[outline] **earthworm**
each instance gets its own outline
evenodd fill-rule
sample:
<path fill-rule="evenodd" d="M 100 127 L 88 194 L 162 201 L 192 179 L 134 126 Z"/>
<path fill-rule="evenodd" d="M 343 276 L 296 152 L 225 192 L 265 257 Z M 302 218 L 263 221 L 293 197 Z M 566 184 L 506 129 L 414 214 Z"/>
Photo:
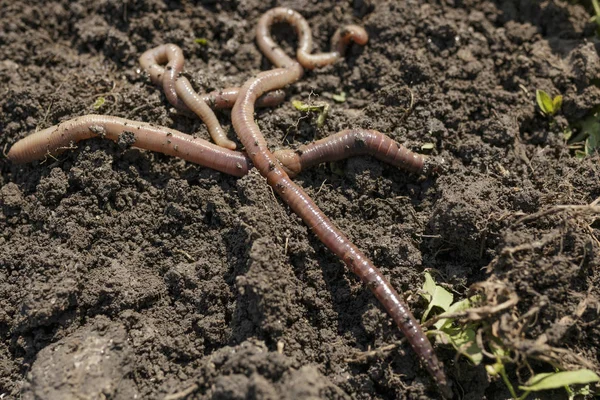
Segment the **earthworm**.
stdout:
<path fill-rule="evenodd" d="M 393 166 L 412 172 L 426 174 L 426 175 L 435 170 L 436 165 L 432 160 L 407 149 L 387 136 L 377 131 L 364 129 L 348 129 L 307 145 L 302 146 L 295 150 L 278 150 L 273 153 L 281 163 L 286 173 L 290 176 L 295 176 L 305 169 L 324 162 L 337 161 L 348 157 L 360 155 L 370 155 Z"/>
<path fill-rule="evenodd" d="M 195 92 L 188 79 L 180 75 L 184 64 L 184 57 L 182 49 L 174 44 L 164 44 L 146 51 L 140 56 L 139 61 L 143 69 L 147 71 L 153 84 L 161 85 L 169 102 L 178 109 L 185 112 L 193 112 L 205 123 L 212 138 L 217 145 L 230 149 L 236 149 L 236 143 L 228 139 L 216 116 L 210 107 L 209 103 L 225 105 L 233 98 L 233 105 L 238 88 L 227 89 L 216 94 L 202 96 Z M 278 93 L 262 100 L 268 104 L 276 103 L 283 97 Z M 166 68 L 160 65 L 166 63 Z"/>
<path fill-rule="evenodd" d="M 149 50 L 143 53 L 139 60 L 142 67 L 149 75 L 152 82 L 157 85 L 165 87 L 163 79 L 167 74 L 167 90 L 165 90 L 165 94 L 172 105 L 183 111 L 190 110 L 183 102 L 177 100 L 178 96 L 173 81 L 183 68 L 184 58 L 182 50 L 176 45 L 172 44 L 165 44 Z M 200 95 L 202 100 L 213 108 L 218 109 L 232 108 L 240 88 L 232 87 L 230 88 L 213 91 L 207 94 Z M 262 107 L 270 107 L 278 105 L 284 100 L 285 92 L 281 90 L 277 90 L 264 94 L 257 102 L 257 106 Z M 165 68 L 161 64 L 168 63 L 173 59 L 171 65 L 166 66 L 176 73 L 165 74 Z"/>
<path fill-rule="evenodd" d="M 15 143 L 8 152 L 7 156 L 13 163 L 24 163 L 44 158 L 48 155 L 55 155 L 66 149 L 71 148 L 73 143 L 95 137 L 100 137 L 117 141 L 121 133 L 128 132 L 133 133 L 135 140 L 135 146 L 145 149 L 179 157 L 188 161 L 235 176 L 242 176 L 247 173 L 251 165 L 245 154 L 222 147 L 199 138 L 194 137 L 169 128 L 156 126 L 148 123 L 137 122 L 113 116 L 95 115 L 88 115 L 72 119 L 32 134 Z"/>
<path fill-rule="evenodd" d="M 434 352 L 431 344 L 417 321 L 402 298 L 367 257 L 332 223 L 303 190 L 291 180 L 268 148 L 265 140 L 254 120 L 254 103 L 259 96 L 268 91 L 281 88 L 298 80 L 304 74 L 301 65 L 290 58 L 275 44 L 270 35 L 270 28 L 275 21 L 282 21 L 294 26 L 299 37 L 299 45 L 302 50 L 310 50 L 310 29 L 307 23 L 299 13 L 285 8 L 276 8 L 265 13 L 259 20 L 257 31 L 257 41 L 262 51 L 278 68 L 260 73 L 246 82 L 242 87 L 232 111 L 232 123 L 252 162 L 273 188 L 284 200 L 296 214 L 300 216 L 322 242 L 348 266 L 371 290 L 404 334 L 413 349 L 423 362 L 439 388 L 446 397 L 452 397 L 452 393 L 442 365 Z M 358 41 L 364 43 L 368 38 L 359 35 Z"/>
<path fill-rule="evenodd" d="M 200 95 L 201 99 L 213 109 L 228 109 L 232 108 L 238 96 L 239 88 L 235 87 L 231 87 L 225 89 L 217 90 Z M 274 90 L 274 91 L 266 93 L 257 100 L 257 107 L 273 107 L 282 103 L 285 98 L 285 92 L 282 90 Z"/>
<path fill-rule="evenodd" d="M 227 150 L 202 139 L 171 129 L 117 117 L 98 115 L 87 115 L 69 120 L 30 135 L 14 144 L 5 156 L 14 163 L 24 163 L 42 159 L 49 155 L 56 155 L 64 150 L 72 148 L 72 144 L 94 137 L 100 137 L 116 141 L 122 133 L 133 132 L 135 141 L 133 146 L 179 157 L 191 162 L 221 171 L 230 175 L 239 176 L 245 175 L 252 165 L 250 160 L 245 153 Z M 303 170 L 323 162 L 335 161 L 357 155 L 368 154 L 399 168 L 418 173 L 428 173 L 426 168 L 432 161 L 405 148 L 382 133 L 376 131 L 356 129 L 344 131 L 301 147 L 297 150 L 280 150 L 273 153 L 290 176 L 295 176 Z"/>
<path fill-rule="evenodd" d="M 299 41 L 296 53 L 297 60 L 305 69 L 313 69 L 331 64 L 338 60 L 345 53 L 347 45 L 352 41 L 363 46 L 368 40 L 368 35 L 362 27 L 355 25 L 347 25 L 335 32 L 331 42 L 332 51 L 328 53 L 311 54 L 312 48 L 312 35 L 310 27 L 304 18 L 298 13 L 288 8 L 278 7 L 268 11 L 260 18 L 257 30 L 257 43 L 262 52 L 276 67 L 284 68 L 295 62 L 276 43 L 271 36 L 271 28 L 274 23 L 286 22 L 295 28 Z"/>

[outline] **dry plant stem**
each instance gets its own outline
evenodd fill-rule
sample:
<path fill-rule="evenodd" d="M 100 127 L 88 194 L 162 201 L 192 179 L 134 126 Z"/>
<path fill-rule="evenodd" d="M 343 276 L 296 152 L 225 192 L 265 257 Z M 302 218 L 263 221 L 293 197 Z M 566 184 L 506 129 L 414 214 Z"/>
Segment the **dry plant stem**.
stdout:
<path fill-rule="evenodd" d="M 265 92 L 283 87 L 298 80 L 303 74 L 302 66 L 290 58 L 275 44 L 270 35 L 270 27 L 275 22 L 286 22 L 295 27 L 299 37 L 300 51 L 310 51 L 310 29 L 302 16 L 295 11 L 283 8 L 276 8 L 263 15 L 259 21 L 257 32 L 257 41 L 265 56 L 280 68 L 260 73 L 243 85 L 232 111 L 232 123 L 237 134 L 253 163 L 271 186 L 284 200 L 294 212 L 298 214 L 317 236 L 331 251 L 343 260 L 350 270 L 356 274 L 371 290 L 402 331 L 414 350 L 424 363 L 445 396 L 453 397 L 442 365 L 437 358 L 430 343 L 419 324 L 402 298 L 367 257 L 329 220 L 313 201 L 298 185 L 294 184 L 267 147 L 266 142 L 254 120 L 254 105 L 257 98 Z M 364 43 L 367 38 L 359 37 Z"/>
<path fill-rule="evenodd" d="M 182 158 L 188 161 L 235 176 L 242 176 L 248 173 L 250 164 L 246 156 L 242 153 L 221 147 L 199 138 L 196 138 L 178 131 L 141 122 L 137 122 L 118 117 L 99 115 L 86 115 L 59 124 L 32 134 L 17 142 L 8 152 L 7 156 L 13 163 L 24 163 L 42 159 L 49 155 L 55 155 L 68 148 L 72 148 L 72 144 L 88 138 L 101 137 L 116 141 L 122 133 L 129 132 L 134 135 L 136 147 L 158 152 Z"/>
<path fill-rule="evenodd" d="M 228 139 L 217 118 L 210 106 L 212 104 L 230 108 L 235 102 L 239 88 L 232 88 L 202 96 L 195 92 L 187 78 L 180 76 L 184 63 L 184 57 L 181 48 L 173 44 L 165 44 L 148 50 L 141 55 L 139 61 L 143 69 L 147 71 L 153 83 L 157 85 L 161 85 L 169 102 L 176 108 L 185 112 L 191 112 L 198 116 L 207 126 L 208 131 L 216 144 L 232 150 L 236 148 L 236 143 Z M 278 105 L 286 95 L 281 91 L 272 95 L 266 94 L 262 101 L 266 105 Z M 166 63 L 166 67 L 161 66 Z"/>
<path fill-rule="evenodd" d="M 24 163 L 56 155 L 65 150 L 72 148 L 74 143 L 94 137 L 100 137 L 116 141 L 124 132 L 133 132 L 135 140 L 134 146 L 142 149 L 151 150 L 174 156 L 236 176 L 243 176 L 253 165 L 245 153 L 229 151 L 202 139 L 171 129 L 117 117 L 98 115 L 88 115 L 70 120 L 35 133 L 17 142 L 5 156 L 15 163 Z M 380 132 L 363 130 L 344 131 L 303 147 L 305 153 L 301 155 L 299 150 L 281 150 L 274 153 L 284 169 L 294 175 L 302 170 L 323 162 L 334 161 L 361 154 L 369 154 L 399 168 L 418 173 L 424 173 L 428 160 L 422 156 L 409 151 Z"/>

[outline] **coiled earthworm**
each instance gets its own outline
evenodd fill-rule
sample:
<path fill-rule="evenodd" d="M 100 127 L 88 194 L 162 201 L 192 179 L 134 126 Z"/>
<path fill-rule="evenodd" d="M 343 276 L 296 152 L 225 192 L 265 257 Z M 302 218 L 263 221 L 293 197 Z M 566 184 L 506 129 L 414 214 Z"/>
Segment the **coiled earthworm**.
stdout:
<path fill-rule="evenodd" d="M 158 152 L 179 157 L 191 162 L 235 176 L 244 176 L 253 165 L 245 153 L 225 149 L 202 139 L 171 129 L 116 117 L 100 115 L 87 115 L 69 120 L 32 134 L 14 144 L 6 156 L 14 163 L 24 163 L 42 159 L 49 155 L 56 155 L 82 140 L 99 137 L 115 141 L 126 131 L 134 134 L 134 147 Z M 430 159 L 412 152 L 380 132 L 369 130 L 356 129 L 341 132 L 316 142 L 303 146 L 297 150 L 279 150 L 273 153 L 290 176 L 295 176 L 303 170 L 323 162 L 334 161 L 357 155 L 368 154 L 399 168 L 418 173 L 427 173 L 426 166 L 431 163 Z"/>
<path fill-rule="evenodd" d="M 147 71 L 153 84 L 161 85 L 169 102 L 178 109 L 185 112 L 193 112 L 205 123 L 210 134 L 216 144 L 229 149 L 236 149 L 236 143 L 228 139 L 217 118 L 210 106 L 211 103 L 231 107 L 235 102 L 235 98 L 239 89 L 233 88 L 202 96 L 195 92 L 191 84 L 187 78 L 180 76 L 184 65 L 184 56 L 181 48 L 173 44 L 164 44 L 145 52 L 140 56 L 139 61 L 143 69 Z M 284 100 L 281 93 L 266 94 L 262 101 L 265 105 L 279 104 L 279 99 Z M 166 63 L 166 67 L 160 65 Z"/>
<path fill-rule="evenodd" d="M 291 180 L 267 147 L 265 140 L 254 120 L 254 105 L 257 98 L 265 92 L 283 87 L 298 80 L 303 74 L 302 67 L 283 52 L 270 37 L 270 28 L 275 21 L 282 21 L 294 26 L 299 37 L 299 47 L 304 50 L 310 50 L 310 30 L 307 23 L 301 15 L 291 9 L 277 8 L 266 12 L 259 20 L 257 31 L 257 41 L 262 51 L 278 68 L 260 73 L 246 82 L 242 87 L 232 111 L 232 122 L 237 135 L 244 145 L 249 156 L 256 167 L 275 191 L 279 194 L 295 213 L 299 215 L 323 243 L 347 265 L 371 290 L 401 330 L 416 353 L 423 362 L 444 395 L 452 398 L 452 393 L 442 365 L 434 352 L 431 344 L 417 321 L 402 298 L 374 265 L 323 213 L 305 192 Z M 359 35 L 359 41 L 365 43 L 367 38 Z M 347 41 L 354 38 L 350 36 L 344 36 Z"/>
<path fill-rule="evenodd" d="M 286 22 L 295 28 L 299 41 L 296 53 L 297 60 L 305 69 L 312 69 L 334 63 L 345 53 L 347 45 L 352 41 L 363 46 L 368 40 L 368 35 L 362 27 L 355 25 L 348 25 L 336 31 L 331 42 L 332 51 L 328 53 L 311 54 L 312 48 L 312 35 L 310 27 L 304 18 L 298 13 L 288 8 L 278 7 L 268 11 L 261 17 L 257 29 L 257 44 L 265 56 L 277 67 L 284 68 L 295 62 L 276 43 L 271 36 L 271 28 L 274 23 Z"/>

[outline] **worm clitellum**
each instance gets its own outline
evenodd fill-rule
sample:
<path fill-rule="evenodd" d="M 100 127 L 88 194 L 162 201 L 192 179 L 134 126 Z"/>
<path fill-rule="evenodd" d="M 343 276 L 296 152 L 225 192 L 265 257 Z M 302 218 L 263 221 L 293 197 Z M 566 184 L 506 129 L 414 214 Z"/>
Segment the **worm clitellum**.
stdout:
<path fill-rule="evenodd" d="M 25 163 L 55 155 L 72 148 L 74 144 L 82 140 L 98 137 L 116 141 L 124 132 L 131 132 L 134 136 L 134 147 L 158 152 L 182 158 L 188 161 L 235 176 L 244 176 L 253 165 L 245 153 L 222 148 L 205 140 L 172 129 L 112 116 L 96 115 L 87 115 L 72 119 L 34 133 L 15 143 L 7 154 L 8 159 L 15 163 Z M 412 152 L 380 132 L 369 130 L 356 129 L 344 131 L 294 150 L 279 150 L 273 153 L 290 176 L 295 176 L 303 170 L 323 162 L 334 161 L 357 155 L 368 154 L 399 168 L 412 172 L 424 174 L 428 172 L 426 166 L 432 163 L 429 159 Z"/>
<path fill-rule="evenodd" d="M 303 74 L 302 66 L 285 54 L 281 48 L 271 39 L 270 28 L 274 22 L 286 22 L 294 26 L 299 37 L 299 48 L 303 51 L 310 51 L 311 33 L 307 23 L 301 15 L 292 10 L 284 8 L 276 8 L 267 12 L 260 18 L 257 30 L 257 41 L 265 56 L 279 68 L 260 73 L 246 82 L 242 87 L 232 111 L 232 123 L 237 134 L 253 163 L 271 186 L 279 194 L 295 213 L 299 215 L 323 243 L 347 265 L 372 291 L 404 334 L 414 350 L 424 363 L 445 397 L 452 397 L 452 393 L 442 365 L 434 352 L 431 344 L 417 321 L 402 298 L 374 265 L 323 213 L 306 193 L 290 179 L 273 154 L 267 147 L 266 142 L 254 120 L 254 103 L 259 96 L 268 91 L 280 88 L 297 81 Z M 352 29 L 344 29 L 336 36 L 346 41 L 355 40 L 361 45 L 367 41 L 366 31 L 352 27 Z"/>
<path fill-rule="evenodd" d="M 185 61 L 181 48 L 173 44 L 165 44 L 148 50 L 140 56 L 139 61 L 143 69 L 147 71 L 152 82 L 157 85 L 161 85 L 168 100 L 176 108 L 185 112 L 193 112 L 205 123 L 213 140 L 217 145 L 230 149 L 236 149 L 236 143 L 228 139 L 210 105 L 215 105 L 215 108 L 231 108 L 237 99 L 238 88 L 231 88 L 209 94 L 201 95 L 195 92 L 188 79 L 180 75 Z M 279 104 L 286 95 L 281 91 L 265 94 L 261 100 L 261 105 L 268 106 Z M 166 63 L 166 67 L 160 65 Z"/>

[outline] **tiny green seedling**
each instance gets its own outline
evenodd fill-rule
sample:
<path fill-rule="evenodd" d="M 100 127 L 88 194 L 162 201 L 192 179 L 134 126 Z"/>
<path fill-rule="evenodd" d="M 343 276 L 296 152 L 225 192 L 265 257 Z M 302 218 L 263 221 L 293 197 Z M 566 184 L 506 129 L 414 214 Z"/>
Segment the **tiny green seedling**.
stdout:
<path fill-rule="evenodd" d="M 94 103 L 92 107 L 96 110 L 97 110 L 102 107 L 105 103 L 105 98 L 103 97 L 98 97 Z"/>
<path fill-rule="evenodd" d="M 541 111 L 544 115 L 550 116 L 554 116 L 560 109 L 562 105 L 562 95 L 558 95 L 552 99 L 549 94 L 542 90 L 536 90 L 536 100 L 539 107 Z"/>
<path fill-rule="evenodd" d="M 203 46 L 207 46 L 209 42 L 208 41 L 206 38 L 200 37 L 202 38 L 195 38 L 194 41 L 195 43 L 200 45 Z"/>
<path fill-rule="evenodd" d="M 591 0 L 592 5 L 594 9 L 595 14 L 590 20 L 591 22 L 595 22 L 598 26 L 600 29 L 600 4 L 598 0 Z"/>
<path fill-rule="evenodd" d="M 582 120 L 572 125 L 579 133 L 572 137 L 572 133 L 565 138 L 569 141 L 569 148 L 573 149 L 577 158 L 583 158 L 592 154 L 600 147 L 600 107 L 596 107 L 593 112 Z"/>
<path fill-rule="evenodd" d="M 466 356 L 474 365 L 479 365 L 483 359 L 483 354 L 481 350 L 477 345 L 475 338 L 476 332 L 476 328 L 475 324 L 469 324 L 462 326 L 457 325 L 451 318 L 442 318 L 434 323 L 436 330 L 428 331 L 428 334 L 432 334 L 438 336 L 442 343 L 451 345 L 460 354 Z M 444 288 L 436 284 L 429 273 L 425 273 L 425 282 L 422 290 L 421 295 L 428 303 L 428 307 L 423 316 L 422 320 L 425 321 L 430 313 L 435 307 L 446 313 L 456 313 L 472 307 L 480 300 L 480 296 L 476 296 L 453 303 L 453 295 Z"/>
<path fill-rule="evenodd" d="M 594 393 L 589 384 L 600 382 L 600 377 L 594 372 L 588 369 L 582 369 L 574 371 L 559 371 L 548 373 L 535 374 L 523 385 L 517 386 L 523 393 L 519 395 L 515 389 L 507 372 L 505 365 L 513 360 L 510 349 L 505 346 L 499 338 L 483 336 L 477 337 L 481 329 L 485 327 L 485 321 L 458 321 L 455 316 L 467 313 L 482 301 L 482 297 L 478 295 L 453 303 L 453 295 L 443 287 L 436 284 L 431 275 L 426 272 L 424 285 L 420 294 L 429 303 L 422 320 L 426 320 L 434 309 L 440 309 L 443 313 L 432 319 L 433 325 L 436 329 L 428 331 L 427 335 L 435 335 L 445 344 L 449 344 L 461 355 L 465 356 L 475 365 L 483 364 L 484 357 L 492 358 L 493 362 L 485 365 L 485 369 L 490 377 L 501 377 L 514 399 L 523 400 L 531 393 L 546 390 L 564 388 L 571 400 L 578 395 Z M 577 390 L 573 389 L 572 385 L 579 385 Z M 479 347 L 483 345 L 485 350 Z"/>
<path fill-rule="evenodd" d="M 346 101 L 346 93 L 347 92 L 343 91 L 338 94 L 336 94 L 332 95 L 332 99 L 337 102 L 340 103 L 342 103 Z"/>
<path fill-rule="evenodd" d="M 318 112 L 319 114 L 317 121 L 317 127 L 320 128 L 324 125 L 325 120 L 329 112 L 330 107 L 328 103 L 324 102 L 317 102 L 305 103 L 298 100 L 293 100 L 292 105 L 298 110 L 304 112 Z"/>

